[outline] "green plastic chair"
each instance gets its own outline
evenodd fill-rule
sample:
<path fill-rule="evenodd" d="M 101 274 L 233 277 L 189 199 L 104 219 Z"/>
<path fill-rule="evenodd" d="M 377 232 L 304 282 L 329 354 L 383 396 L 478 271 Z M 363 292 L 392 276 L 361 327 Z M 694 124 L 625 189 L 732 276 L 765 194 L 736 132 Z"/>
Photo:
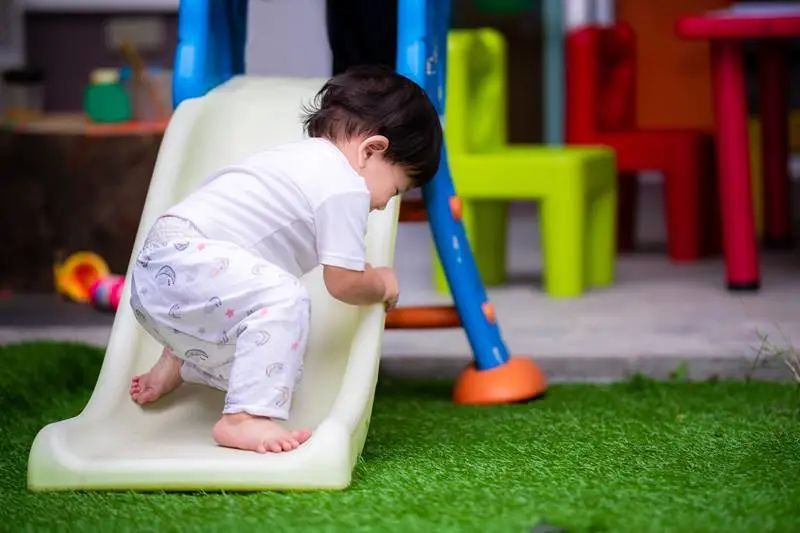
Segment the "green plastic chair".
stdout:
<path fill-rule="evenodd" d="M 493 29 L 472 30 L 451 30 L 448 40 L 445 130 L 450 168 L 457 192 L 463 203 L 463 221 L 484 283 L 491 285 L 503 283 L 506 277 L 507 205 L 509 200 L 539 200 L 544 262 L 544 288 L 553 297 L 573 297 L 581 295 L 586 288 L 608 285 L 614 280 L 616 185 L 614 154 L 610 149 L 595 147 L 561 147 L 507 144 L 506 132 L 506 47 L 503 37 Z M 446 290 L 446 283 L 438 260 L 434 260 L 434 282 L 439 290 Z"/>

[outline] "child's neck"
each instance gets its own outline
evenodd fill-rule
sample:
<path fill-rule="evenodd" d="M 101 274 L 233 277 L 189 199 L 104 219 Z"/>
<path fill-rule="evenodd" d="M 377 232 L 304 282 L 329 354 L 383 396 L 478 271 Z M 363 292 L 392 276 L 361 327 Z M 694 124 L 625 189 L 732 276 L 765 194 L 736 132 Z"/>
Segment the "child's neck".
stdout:
<path fill-rule="evenodd" d="M 336 146 L 344 155 L 355 172 L 359 173 L 358 154 L 359 147 L 363 139 L 359 137 L 353 137 L 343 140 L 335 140 L 324 137 L 327 140 Z"/>

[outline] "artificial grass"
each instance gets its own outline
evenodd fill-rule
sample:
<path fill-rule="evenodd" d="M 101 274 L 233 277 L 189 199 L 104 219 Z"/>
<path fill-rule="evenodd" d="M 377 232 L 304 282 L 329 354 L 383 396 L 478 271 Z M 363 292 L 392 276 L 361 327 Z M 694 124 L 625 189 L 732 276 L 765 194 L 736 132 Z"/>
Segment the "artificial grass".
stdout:
<path fill-rule="evenodd" d="M 256 531 L 260 530 L 493 531 L 545 531 L 547 524 L 569 531 L 800 531 L 800 408 L 797 385 L 753 382 L 659 383 L 639 378 L 618 385 L 554 385 L 544 399 L 521 405 L 490 407 L 456 407 L 449 401 L 449 383 L 384 380 L 379 386 L 368 440 L 351 488 L 342 492 L 229 494 L 225 493 L 29 493 L 25 487 L 28 449 L 37 430 L 48 422 L 78 414 L 92 390 L 102 356 L 99 350 L 79 345 L 37 343 L 0 348 L 0 530 L 137 531 Z"/>

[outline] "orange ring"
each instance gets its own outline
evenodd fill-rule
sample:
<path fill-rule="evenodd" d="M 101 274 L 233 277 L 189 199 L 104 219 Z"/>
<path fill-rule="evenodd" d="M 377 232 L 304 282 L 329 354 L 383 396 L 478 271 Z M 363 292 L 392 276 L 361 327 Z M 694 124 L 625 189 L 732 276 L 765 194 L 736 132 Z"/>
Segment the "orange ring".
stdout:
<path fill-rule="evenodd" d="M 456 309 L 451 306 L 426 306 L 424 307 L 409 307 L 393 309 L 387 315 L 385 325 L 386 329 L 419 329 L 450 328 L 461 327 L 461 322 L 460 317 Z"/>
<path fill-rule="evenodd" d="M 409 200 L 403 200 L 400 207 L 399 222 L 423 222 L 428 220 L 427 212 L 424 204 L 421 199 L 413 199 Z"/>
<path fill-rule="evenodd" d="M 462 201 L 459 197 L 454 195 L 449 198 L 449 204 L 451 212 L 453 218 L 458 221 L 462 220 L 463 212 L 463 205 Z"/>
<path fill-rule="evenodd" d="M 484 315 L 488 322 L 492 324 L 496 323 L 496 316 L 495 309 L 492 303 L 487 301 L 483 303 L 481 307 Z"/>

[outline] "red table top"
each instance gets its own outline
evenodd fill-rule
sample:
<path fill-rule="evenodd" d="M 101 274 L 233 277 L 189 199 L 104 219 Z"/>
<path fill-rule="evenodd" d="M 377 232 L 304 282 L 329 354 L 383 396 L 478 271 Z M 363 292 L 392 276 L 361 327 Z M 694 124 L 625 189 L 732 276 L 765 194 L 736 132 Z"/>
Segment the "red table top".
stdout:
<path fill-rule="evenodd" d="M 714 11 L 703 14 L 683 16 L 677 20 L 676 29 L 678 35 L 688 38 L 719 39 L 774 38 L 783 38 L 800 36 L 800 8 L 773 13 L 752 11 L 748 12 L 726 10 Z"/>

